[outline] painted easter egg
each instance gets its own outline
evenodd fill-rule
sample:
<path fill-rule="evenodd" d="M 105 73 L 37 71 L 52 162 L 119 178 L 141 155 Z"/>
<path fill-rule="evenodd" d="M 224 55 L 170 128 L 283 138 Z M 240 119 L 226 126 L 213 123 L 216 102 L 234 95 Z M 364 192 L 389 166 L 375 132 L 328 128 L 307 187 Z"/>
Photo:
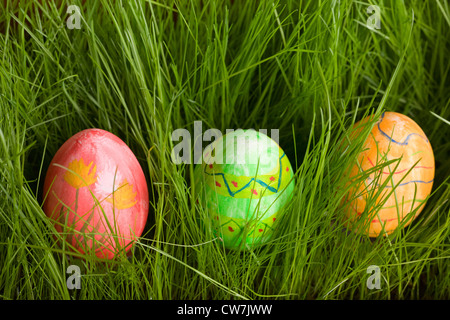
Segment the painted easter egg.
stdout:
<path fill-rule="evenodd" d="M 348 226 L 356 231 L 360 231 L 371 237 L 376 237 L 381 234 L 391 234 L 398 226 L 404 227 L 411 223 L 423 209 L 426 201 L 431 192 L 434 178 L 435 166 L 433 151 L 430 142 L 421 128 L 411 119 L 405 115 L 393 112 L 385 112 L 374 125 L 356 162 L 351 169 L 350 176 L 354 178 L 359 177 L 360 183 L 352 185 L 349 192 L 344 200 Z M 361 127 L 370 119 L 367 117 L 355 124 L 356 132 L 361 131 Z"/>
<path fill-rule="evenodd" d="M 205 222 L 206 227 L 211 228 L 216 236 L 221 238 L 225 247 L 231 249 L 244 249 L 266 243 L 272 236 L 276 221 L 280 216 L 291 197 L 294 189 L 294 172 L 287 156 L 278 144 L 264 133 L 253 130 L 245 130 L 239 129 L 223 136 L 206 147 L 203 154 L 203 163 L 195 168 L 195 188 L 198 198 L 208 215 Z"/>
<path fill-rule="evenodd" d="M 129 251 L 135 239 L 142 234 L 147 218 L 149 205 L 147 184 L 143 171 L 138 161 L 133 153 L 123 141 L 111 133 L 100 129 L 87 129 L 76 134 L 66 141 L 57 152 L 49 165 L 44 184 L 44 195 L 45 199 L 43 209 L 47 216 L 51 218 L 57 231 L 63 236 L 73 250 L 85 254 L 94 254 L 98 257 L 111 259 L 118 255 Z"/>

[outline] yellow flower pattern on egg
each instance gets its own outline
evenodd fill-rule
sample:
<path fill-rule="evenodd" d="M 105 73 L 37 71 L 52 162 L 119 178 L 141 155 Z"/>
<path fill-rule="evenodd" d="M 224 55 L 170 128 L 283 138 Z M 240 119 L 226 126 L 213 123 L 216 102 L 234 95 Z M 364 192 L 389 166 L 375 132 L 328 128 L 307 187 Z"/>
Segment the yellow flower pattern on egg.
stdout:
<path fill-rule="evenodd" d="M 133 186 L 125 179 L 121 185 L 105 200 L 114 205 L 115 208 L 120 209 L 125 209 L 133 207 L 137 203 L 136 198 L 137 193 L 133 191 Z"/>
<path fill-rule="evenodd" d="M 63 179 L 73 187 L 77 189 L 91 185 L 97 181 L 96 172 L 96 165 L 93 166 L 92 160 L 87 166 L 84 162 L 83 157 L 78 160 L 76 159 L 70 162 L 68 166 L 68 170 L 66 171 Z"/>

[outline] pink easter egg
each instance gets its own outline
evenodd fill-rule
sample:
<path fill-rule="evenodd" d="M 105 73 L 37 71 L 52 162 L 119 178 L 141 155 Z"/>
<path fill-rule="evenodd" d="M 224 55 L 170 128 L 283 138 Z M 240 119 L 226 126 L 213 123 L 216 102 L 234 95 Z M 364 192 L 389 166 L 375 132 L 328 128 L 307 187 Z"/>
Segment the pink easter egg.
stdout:
<path fill-rule="evenodd" d="M 134 154 L 124 142 L 112 133 L 99 129 L 87 129 L 76 134 L 67 140 L 56 153 L 49 166 L 44 183 L 44 202 L 43 209 L 46 215 L 52 219 L 55 228 L 67 242 L 72 250 L 85 254 L 94 254 L 100 258 L 112 259 L 119 254 L 128 252 L 137 238 L 141 236 L 148 216 L 149 200 L 146 180 L 142 169 Z"/>

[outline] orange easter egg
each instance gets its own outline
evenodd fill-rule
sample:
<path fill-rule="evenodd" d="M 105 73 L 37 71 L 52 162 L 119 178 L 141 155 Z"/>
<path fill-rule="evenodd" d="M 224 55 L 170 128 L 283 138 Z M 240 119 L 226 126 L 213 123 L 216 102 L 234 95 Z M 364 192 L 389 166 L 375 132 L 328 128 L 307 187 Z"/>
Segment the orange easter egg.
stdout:
<path fill-rule="evenodd" d="M 376 237 L 381 234 L 390 234 L 400 225 L 404 227 L 411 223 L 421 212 L 432 189 L 435 171 L 435 162 L 431 144 L 422 129 L 411 119 L 405 115 L 393 112 L 385 112 L 374 126 L 364 145 L 363 150 L 358 156 L 357 161 L 351 168 L 350 175 L 352 183 L 350 189 L 343 202 L 347 219 L 347 226 L 351 229 L 366 234 L 370 237 Z M 370 119 L 368 117 L 355 124 L 355 128 L 362 125 Z"/>

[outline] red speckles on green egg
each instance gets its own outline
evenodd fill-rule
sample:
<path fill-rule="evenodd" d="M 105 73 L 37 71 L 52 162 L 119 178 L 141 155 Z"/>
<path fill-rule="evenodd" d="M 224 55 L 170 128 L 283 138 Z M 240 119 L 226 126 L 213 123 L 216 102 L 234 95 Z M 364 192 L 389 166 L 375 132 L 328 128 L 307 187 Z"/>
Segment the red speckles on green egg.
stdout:
<path fill-rule="evenodd" d="M 222 239 L 225 247 L 231 249 L 240 249 L 265 244 L 273 235 L 273 223 L 283 212 L 285 207 L 291 198 L 295 183 L 291 165 L 286 155 L 276 142 L 266 135 L 252 130 L 236 130 L 215 141 L 205 148 L 205 154 L 223 154 L 226 160 L 227 149 L 239 150 L 239 138 L 247 138 L 248 144 L 245 149 L 246 154 L 235 153 L 232 158 L 235 162 L 213 163 L 208 162 L 208 157 L 204 158 L 205 162 L 195 168 L 194 176 L 196 185 L 195 189 L 210 215 L 212 224 L 204 223 L 204 225 L 212 225 L 213 233 Z M 216 219 L 217 215 L 221 219 Z"/>

